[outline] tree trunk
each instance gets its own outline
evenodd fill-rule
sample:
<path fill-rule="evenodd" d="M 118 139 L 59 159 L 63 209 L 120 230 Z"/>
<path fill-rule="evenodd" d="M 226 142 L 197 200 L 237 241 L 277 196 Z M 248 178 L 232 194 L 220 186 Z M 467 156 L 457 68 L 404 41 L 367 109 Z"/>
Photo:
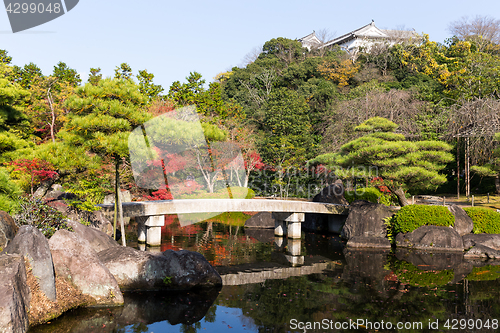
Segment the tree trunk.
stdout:
<path fill-rule="evenodd" d="M 53 143 L 55 143 L 55 135 L 54 131 L 55 125 L 55 117 L 56 119 L 55 111 L 53 105 L 52 97 L 50 91 L 54 82 L 52 82 L 49 87 L 47 93 L 47 97 L 49 105 L 51 112 L 51 122 L 49 123 L 51 138 Z"/>
<path fill-rule="evenodd" d="M 391 192 L 395 194 L 401 207 L 405 206 L 409 204 L 407 200 L 404 192 L 402 188 L 400 187 L 396 189 L 391 189 Z"/>
<path fill-rule="evenodd" d="M 460 152 L 459 147 L 460 137 L 457 137 L 457 145 L 456 147 L 457 151 L 456 155 L 457 167 L 457 199 L 460 199 Z"/>
<path fill-rule="evenodd" d="M 119 165 L 120 163 L 118 159 L 115 165 L 115 205 L 114 228 L 114 236 L 116 240 L 116 224 L 117 216 L 117 214 L 120 222 L 121 232 L 122 246 L 126 246 L 124 225 L 123 210 L 120 195 L 119 171 Z"/>
<path fill-rule="evenodd" d="M 500 195 L 500 175 L 497 174 L 495 178 L 495 183 L 496 191 L 497 195 Z"/>

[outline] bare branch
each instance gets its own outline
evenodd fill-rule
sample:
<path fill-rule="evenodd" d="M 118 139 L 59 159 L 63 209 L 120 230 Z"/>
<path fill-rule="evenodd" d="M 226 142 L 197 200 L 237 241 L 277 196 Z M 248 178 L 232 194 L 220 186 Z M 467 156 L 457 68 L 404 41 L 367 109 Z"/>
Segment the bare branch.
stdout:
<path fill-rule="evenodd" d="M 332 32 L 328 29 L 325 28 L 318 30 L 315 34 L 322 44 L 324 44 L 331 40 L 336 36 L 336 31 Z"/>
<path fill-rule="evenodd" d="M 253 63 L 259 56 L 262 52 L 263 46 L 261 45 L 254 47 L 251 51 L 244 56 L 241 67 L 244 67 L 251 63 Z"/>
<path fill-rule="evenodd" d="M 458 20 L 451 22 L 448 27 L 448 32 L 462 40 L 470 40 L 476 42 L 481 51 L 490 42 L 496 44 L 500 44 L 500 20 L 494 18 L 489 16 L 479 16 L 479 15 L 474 18 L 470 19 L 466 16 L 463 17 Z"/>

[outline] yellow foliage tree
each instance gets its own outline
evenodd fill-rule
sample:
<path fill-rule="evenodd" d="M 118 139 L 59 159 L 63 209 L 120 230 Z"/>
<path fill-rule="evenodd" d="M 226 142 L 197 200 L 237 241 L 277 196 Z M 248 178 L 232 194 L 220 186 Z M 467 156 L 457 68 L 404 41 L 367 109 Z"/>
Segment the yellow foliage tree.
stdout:
<path fill-rule="evenodd" d="M 358 72 L 359 66 L 355 64 L 349 59 L 346 59 L 341 61 L 328 61 L 326 60 L 318 66 L 318 71 L 322 74 L 325 79 L 336 82 L 340 88 L 348 85 L 348 81 Z"/>

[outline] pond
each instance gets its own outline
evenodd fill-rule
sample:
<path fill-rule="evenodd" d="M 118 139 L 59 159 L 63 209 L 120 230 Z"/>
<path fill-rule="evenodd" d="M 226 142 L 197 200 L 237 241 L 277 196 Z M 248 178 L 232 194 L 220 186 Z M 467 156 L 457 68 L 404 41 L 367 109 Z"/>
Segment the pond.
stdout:
<path fill-rule="evenodd" d="M 162 234 L 162 249 L 185 249 L 201 252 L 223 276 L 224 286 L 219 289 L 207 289 L 188 292 L 147 292 L 125 293 L 125 306 L 116 308 L 90 308 L 73 310 L 50 323 L 32 328 L 29 332 L 285 332 L 448 332 L 498 332 L 500 316 L 500 262 L 464 261 L 461 255 L 450 253 L 424 253 L 404 251 L 347 250 L 337 235 L 303 233 L 301 240 L 293 241 L 274 237 L 273 230 L 251 230 L 242 227 L 241 216 L 234 216 L 232 222 L 224 217 L 219 224 L 215 220 L 181 228 L 172 217 Z M 130 246 L 138 246 L 131 241 Z"/>

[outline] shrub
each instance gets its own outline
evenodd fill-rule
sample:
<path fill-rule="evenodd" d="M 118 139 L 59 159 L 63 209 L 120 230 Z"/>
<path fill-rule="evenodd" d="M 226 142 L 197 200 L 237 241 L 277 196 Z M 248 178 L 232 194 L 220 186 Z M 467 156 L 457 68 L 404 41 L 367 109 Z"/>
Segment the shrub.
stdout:
<path fill-rule="evenodd" d="M 0 170 L 0 210 L 8 212 L 9 214 L 14 212 L 16 209 L 16 198 L 20 195 L 21 191 L 17 185 L 11 180 L 9 174 L 4 170 Z"/>
<path fill-rule="evenodd" d="M 486 208 L 480 207 L 467 207 L 463 209 L 472 220 L 474 224 L 473 231 L 476 234 L 481 233 L 496 234 L 500 234 L 500 214 L 492 210 Z"/>
<path fill-rule="evenodd" d="M 424 225 L 447 226 L 453 226 L 455 220 L 454 216 L 446 207 L 442 206 L 414 205 L 408 205 L 401 208 L 395 216 L 394 223 L 394 232 L 397 233 L 401 232 L 406 233 L 411 232 Z"/>
<path fill-rule="evenodd" d="M 203 192 L 202 193 L 196 192 L 194 194 L 186 195 L 182 196 L 182 199 L 223 199 L 228 198 L 228 188 L 223 188 L 213 193 L 209 193 Z M 240 187 L 230 187 L 229 189 L 231 192 L 233 198 L 238 198 L 251 199 L 255 197 L 255 193 L 252 189 L 248 188 Z"/>
<path fill-rule="evenodd" d="M 387 237 L 391 244 L 395 244 L 395 238 L 396 234 L 394 225 L 395 225 L 395 215 L 387 217 L 384 219 L 384 223 L 386 227 Z"/>
<path fill-rule="evenodd" d="M 234 198 L 240 198 L 244 196 L 245 199 L 251 199 L 255 197 L 255 193 L 252 189 L 248 188 L 240 187 L 230 187 L 231 193 Z"/>
<path fill-rule="evenodd" d="M 42 201 L 31 196 L 21 196 L 18 203 L 19 211 L 13 217 L 18 226 L 27 225 L 33 225 L 39 229 L 45 237 L 50 238 L 58 229 L 64 229 L 72 231 L 72 228 L 68 226 L 65 220 L 67 218 L 62 213 L 51 207 Z"/>
<path fill-rule="evenodd" d="M 65 199 L 66 203 L 70 206 L 76 208 L 77 210 L 91 212 L 101 209 L 95 205 L 100 204 L 103 202 L 105 195 L 105 189 L 101 186 L 102 181 L 94 176 L 90 180 L 84 179 L 79 180 L 75 183 L 72 183 L 70 187 L 67 191 L 67 193 L 73 193 L 77 198 L 69 199 Z"/>
<path fill-rule="evenodd" d="M 366 188 L 358 189 L 356 194 L 354 191 L 345 191 L 344 196 L 349 203 L 351 203 L 356 200 L 364 200 L 369 201 L 375 203 L 380 203 L 389 206 L 394 203 L 394 198 L 390 195 L 384 194 L 374 187 L 368 187 Z"/>

